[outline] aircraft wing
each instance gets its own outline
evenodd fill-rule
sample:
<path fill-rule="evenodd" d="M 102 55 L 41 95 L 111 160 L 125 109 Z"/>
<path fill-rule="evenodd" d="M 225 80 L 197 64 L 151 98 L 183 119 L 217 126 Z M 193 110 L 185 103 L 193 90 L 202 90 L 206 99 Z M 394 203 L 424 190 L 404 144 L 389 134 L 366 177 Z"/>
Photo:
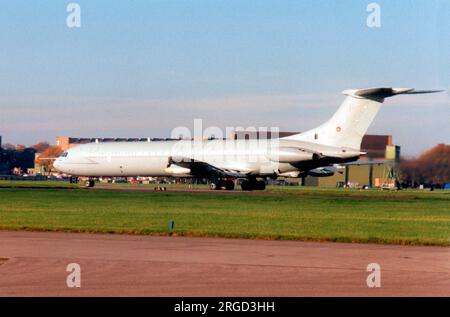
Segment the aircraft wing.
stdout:
<path fill-rule="evenodd" d="M 388 161 L 356 161 L 354 162 L 343 163 L 339 163 L 336 165 L 343 166 L 350 166 L 354 165 L 358 166 L 365 165 L 380 165 L 391 164 L 394 162 Z"/>
<path fill-rule="evenodd" d="M 204 177 L 212 175 L 225 178 L 225 177 L 232 178 L 242 177 L 243 175 L 242 171 L 237 171 L 233 170 L 220 168 L 205 162 L 189 158 L 183 157 L 169 157 L 169 165 L 174 165 L 185 168 L 189 169 L 192 176 L 197 177 Z"/>

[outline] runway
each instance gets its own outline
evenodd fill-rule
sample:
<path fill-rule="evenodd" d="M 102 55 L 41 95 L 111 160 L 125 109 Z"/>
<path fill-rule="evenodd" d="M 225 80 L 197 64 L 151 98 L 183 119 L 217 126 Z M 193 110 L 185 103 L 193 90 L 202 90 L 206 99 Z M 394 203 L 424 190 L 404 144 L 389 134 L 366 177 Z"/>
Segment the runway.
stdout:
<path fill-rule="evenodd" d="M 0 231 L 0 296 L 221 296 L 388 296 L 392 295 L 407 296 L 450 296 L 450 247 L 426 247 L 282 241 L 120 235 L 73 233 L 53 233 Z M 81 288 L 67 288 L 66 281 L 68 274 L 65 269 L 69 263 L 78 263 L 81 268 Z M 369 263 L 378 263 L 381 267 L 381 288 L 369 288 L 365 282 L 370 273 L 365 270 Z"/>

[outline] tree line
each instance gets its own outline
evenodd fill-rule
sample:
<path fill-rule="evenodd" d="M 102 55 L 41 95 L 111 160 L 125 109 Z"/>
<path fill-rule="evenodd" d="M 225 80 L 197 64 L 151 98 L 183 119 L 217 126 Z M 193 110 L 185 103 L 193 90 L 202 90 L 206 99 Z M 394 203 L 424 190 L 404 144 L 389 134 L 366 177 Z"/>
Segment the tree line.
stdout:
<path fill-rule="evenodd" d="M 403 183 L 407 184 L 408 187 L 416 187 L 421 184 L 440 186 L 450 183 L 450 145 L 446 144 L 439 144 L 434 147 L 426 151 L 416 158 L 412 159 L 402 159 L 400 162 L 400 167 L 401 179 Z"/>
<path fill-rule="evenodd" d="M 59 147 L 50 145 L 47 141 L 43 141 L 28 147 L 22 144 L 14 145 L 8 143 L 2 146 L 0 153 L 0 174 L 10 174 L 14 169 L 18 169 L 20 173 L 26 173 L 28 169 L 35 168 L 35 163 L 43 167 L 45 171 L 50 171 L 52 166 L 53 160 L 50 159 L 57 157 L 62 154 L 62 150 Z M 36 153 L 40 154 L 36 160 Z"/>

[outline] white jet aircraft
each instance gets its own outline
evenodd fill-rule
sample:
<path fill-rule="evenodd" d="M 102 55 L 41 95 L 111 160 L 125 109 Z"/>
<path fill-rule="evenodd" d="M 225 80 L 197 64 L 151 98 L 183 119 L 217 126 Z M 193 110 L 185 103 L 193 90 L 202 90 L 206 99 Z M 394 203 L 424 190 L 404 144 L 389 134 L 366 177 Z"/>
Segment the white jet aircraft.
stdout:
<path fill-rule="evenodd" d="M 56 169 L 73 177 L 81 176 L 88 177 L 87 186 L 92 187 L 97 177 L 128 177 L 132 176 L 173 177 L 190 177 L 207 178 L 211 180 L 211 189 L 234 189 L 233 179 L 240 178 L 246 179 L 241 183 L 242 190 L 265 190 L 265 182 L 256 178 L 299 177 L 307 175 L 318 176 L 330 176 L 334 174 L 333 165 L 356 161 L 363 153 L 360 149 L 362 139 L 377 113 L 385 98 L 401 94 L 415 94 L 439 92 L 435 90 L 419 91 L 409 88 L 369 88 L 349 90 L 343 92 L 347 97 L 334 115 L 325 123 L 311 130 L 287 137 L 268 140 L 179 140 L 168 141 L 89 143 L 70 149 L 55 160 L 54 165 Z"/>

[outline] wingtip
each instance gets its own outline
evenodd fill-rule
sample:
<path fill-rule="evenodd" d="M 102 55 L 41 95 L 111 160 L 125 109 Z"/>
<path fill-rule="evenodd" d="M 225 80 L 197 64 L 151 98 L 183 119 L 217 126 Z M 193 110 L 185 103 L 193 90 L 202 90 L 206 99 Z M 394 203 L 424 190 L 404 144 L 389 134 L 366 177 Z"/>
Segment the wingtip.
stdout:
<path fill-rule="evenodd" d="M 443 89 L 441 90 L 419 90 L 413 89 L 412 91 L 405 93 L 408 94 L 422 94 L 437 93 L 443 92 L 447 91 Z"/>

